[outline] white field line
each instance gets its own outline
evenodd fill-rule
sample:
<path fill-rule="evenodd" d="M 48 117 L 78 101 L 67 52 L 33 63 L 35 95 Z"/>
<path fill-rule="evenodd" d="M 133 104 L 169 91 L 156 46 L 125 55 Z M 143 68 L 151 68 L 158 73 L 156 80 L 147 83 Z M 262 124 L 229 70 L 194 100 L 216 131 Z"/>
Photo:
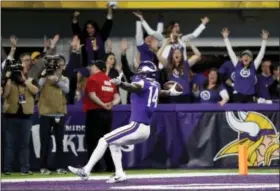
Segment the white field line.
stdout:
<path fill-rule="evenodd" d="M 132 175 L 128 175 L 129 180 L 130 179 L 139 179 L 158 178 L 169 178 L 188 177 L 195 177 L 214 176 L 223 176 L 234 175 L 238 175 L 238 173 L 209 173 L 205 172 L 207 173 L 180 173 L 160 174 L 152 174 Z M 69 181 L 82 180 L 78 177 L 52 177 L 48 178 L 26 178 L 18 179 L 20 178 L 8 179 L 2 179 L 1 181 L 2 183 L 9 182 L 30 182 L 49 181 Z M 90 176 L 89 180 L 106 180 L 110 177 L 107 175 L 104 175 L 100 176 Z M 248 175 L 279 175 L 279 173 L 251 173 Z"/>
<path fill-rule="evenodd" d="M 235 189 L 246 190 L 251 189 L 262 188 L 267 189 L 272 188 L 276 189 L 279 188 L 279 184 L 237 184 L 225 185 L 205 184 L 207 185 L 201 184 L 202 185 L 197 184 L 193 185 L 194 184 L 185 184 L 183 185 L 146 185 L 126 186 L 119 186 L 113 187 L 110 189 L 119 190 L 196 190 L 194 189 L 203 190 L 216 190 Z"/>

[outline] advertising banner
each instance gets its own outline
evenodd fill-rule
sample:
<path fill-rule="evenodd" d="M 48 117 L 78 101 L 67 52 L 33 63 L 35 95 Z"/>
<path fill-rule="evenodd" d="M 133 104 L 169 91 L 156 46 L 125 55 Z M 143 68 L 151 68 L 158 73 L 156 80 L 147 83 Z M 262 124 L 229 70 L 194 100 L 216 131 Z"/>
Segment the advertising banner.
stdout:
<path fill-rule="evenodd" d="M 197 109 L 183 111 L 180 107 L 170 105 L 167 110 L 159 108 L 152 120 L 150 138 L 142 144 L 122 146 L 124 168 L 175 168 L 186 167 L 190 168 L 201 167 L 237 167 L 238 157 L 238 148 L 241 143 L 248 147 L 248 164 L 251 166 L 270 166 L 279 165 L 279 149 L 280 111 L 211 111 L 211 107 L 202 112 Z M 66 118 L 64 141 L 65 165 L 81 166 L 87 162 L 87 155 L 85 141 L 84 113 L 78 107 L 69 109 L 69 113 Z M 40 144 L 38 116 L 35 115 L 32 130 L 31 163 L 32 169 L 39 170 Z M 128 123 L 130 113 L 129 106 L 121 106 L 123 108 L 114 110 L 113 129 Z M 55 151 L 55 140 L 53 136 L 50 140 L 52 144 L 51 155 L 49 162 L 50 166 L 54 166 L 55 162 L 53 158 Z"/>

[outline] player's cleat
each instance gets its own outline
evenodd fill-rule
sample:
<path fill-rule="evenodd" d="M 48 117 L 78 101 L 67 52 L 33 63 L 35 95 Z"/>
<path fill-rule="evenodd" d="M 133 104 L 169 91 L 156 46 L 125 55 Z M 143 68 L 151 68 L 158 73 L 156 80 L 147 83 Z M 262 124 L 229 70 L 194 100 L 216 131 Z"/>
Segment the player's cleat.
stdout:
<path fill-rule="evenodd" d="M 123 182 L 127 180 L 126 175 L 124 172 L 123 174 L 119 175 L 114 174 L 105 182 L 108 183 L 116 183 Z"/>
<path fill-rule="evenodd" d="M 82 179 L 84 180 L 88 180 L 89 176 L 90 175 L 86 173 L 83 168 L 76 168 L 69 166 L 68 165 L 68 169 L 74 174 L 78 176 Z"/>

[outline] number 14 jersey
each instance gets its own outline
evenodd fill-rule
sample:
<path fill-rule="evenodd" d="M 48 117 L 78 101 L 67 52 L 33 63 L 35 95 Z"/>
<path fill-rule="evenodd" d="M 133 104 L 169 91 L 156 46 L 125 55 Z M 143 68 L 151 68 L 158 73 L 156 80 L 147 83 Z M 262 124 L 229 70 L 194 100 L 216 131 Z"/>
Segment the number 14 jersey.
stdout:
<path fill-rule="evenodd" d="M 149 126 L 153 113 L 157 107 L 158 101 L 158 97 L 161 89 L 160 84 L 156 81 L 143 78 L 137 76 L 132 78 L 132 83 L 140 85 L 142 88 L 140 91 L 131 93 L 130 99 L 131 103 L 131 114 L 130 121 L 134 121 L 139 123 L 143 123 Z"/>

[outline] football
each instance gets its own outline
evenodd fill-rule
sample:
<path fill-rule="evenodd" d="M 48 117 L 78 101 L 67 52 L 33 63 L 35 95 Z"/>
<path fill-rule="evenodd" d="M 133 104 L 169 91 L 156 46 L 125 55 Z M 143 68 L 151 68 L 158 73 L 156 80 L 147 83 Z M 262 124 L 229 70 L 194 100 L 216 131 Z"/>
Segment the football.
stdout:
<path fill-rule="evenodd" d="M 168 90 L 176 83 L 177 83 L 175 87 L 176 91 L 181 92 L 183 91 L 183 87 L 178 83 L 174 81 L 169 81 L 165 83 L 164 86 L 164 90 Z"/>

